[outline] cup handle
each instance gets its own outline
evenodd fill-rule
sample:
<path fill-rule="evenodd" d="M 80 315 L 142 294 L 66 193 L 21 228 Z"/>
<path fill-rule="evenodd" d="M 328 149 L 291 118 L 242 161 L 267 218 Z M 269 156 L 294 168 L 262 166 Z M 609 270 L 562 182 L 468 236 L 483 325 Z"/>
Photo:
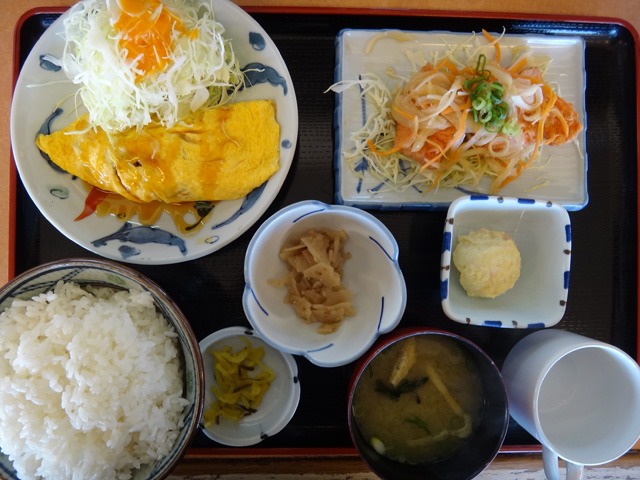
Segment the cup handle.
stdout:
<path fill-rule="evenodd" d="M 562 480 L 560 475 L 558 459 L 558 455 L 554 451 L 543 445 L 543 462 L 545 474 L 548 480 Z M 565 461 L 566 467 L 566 480 L 583 480 L 584 476 L 584 466 L 567 461 Z"/>

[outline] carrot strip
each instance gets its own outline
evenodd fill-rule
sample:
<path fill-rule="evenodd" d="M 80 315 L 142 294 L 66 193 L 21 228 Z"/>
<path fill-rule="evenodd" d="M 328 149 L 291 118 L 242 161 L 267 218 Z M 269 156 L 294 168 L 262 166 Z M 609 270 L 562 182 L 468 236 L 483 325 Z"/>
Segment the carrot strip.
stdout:
<path fill-rule="evenodd" d="M 460 126 L 456 133 L 444 148 L 442 152 L 428 162 L 427 162 L 421 166 L 420 171 L 422 171 L 439 159 L 447 152 L 456 141 L 458 141 L 465 132 L 466 128 L 466 118 L 467 118 L 469 109 L 471 105 L 470 100 L 467 100 L 462 108 L 462 112 L 460 122 Z"/>
<path fill-rule="evenodd" d="M 520 164 L 517 169 L 516 174 L 506 178 L 502 183 L 501 182 L 500 189 L 501 189 L 508 184 L 515 180 L 519 177 L 521 173 L 523 168 L 522 164 Z"/>
<path fill-rule="evenodd" d="M 434 72 L 440 70 L 445 67 L 451 71 L 454 75 L 460 75 L 460 73 L 457 67 L 452 63 L 448 57 L 445 57 L 441 62 L 436 65 L 433 69 Z"/>
<path fill-rule="evenodd" d="M 527 61 L 527 57 L 525 56 L 521 56 L 518 60 L 509 67 L 507 69 L 508 72 L 516 72 L 522 69 L 525 65 Z"/>
<path fill-rule="evenodd" d="M 533 161 L 537 154 L 543 139 L 544 124 L 551 110 L 555 104 L 557 97 L 556 95 L 548 84 L 543 85 L 543 91 L 547 93 L 549 98 L 547 104 L 541 113 L 541 117 L 538 122 L 538 127 L 536 135 L 536 141 L 533 152 L 524 167 L 525 168 L 529 167 Z"/>
<path fill-rule="evenodd" d="M 453 167 L 457 162 L 460 155 L 460 148 L 459 148 L 455 150 L 451 153 L 451 154 L 447 160 L 446 164 L 442 165 L 441 169 L 442 171 L 446 171 Z"/>
<path fill-rule="evenodd" d="M 392 154 L 397 152 L 401 150 L 403 147 L 402 145 L 396 145 L 390 149 L 384 152 L 379 151 L 375 146 L 371 139 L 367 140 L 367 144 L 371 151 L 376 154 L 380 156 L 384 156 Z"/>
<path fill-rule="evenodd" d="M 410 119 L 413 119 L 415 116 L 408 113 L 400 109 L 394 105 L 392 107 L 394 111 L 403 116 Z"/>
<path fill-rule="evenodd" d="M 445 149 L 444 149 L 438 145 L 433 144 L 441 151 L 438 154 L 431 159 L 425 162 L 424 162 L 419 171 L 421 172 L 425 170 L 425 169 L 429 167 L 442 158 L 445 152 Z"/>
<path fill-rule="evenodd" d="M 496 51 L 496 63 L 499 63 L 501 58 L 501 52 L 500 47 L 497 41 L 495 41 L 494 37 L 490 34 L 484 29 L 482 29 L 482 32 L 489 42 L 493 43 L 494 46 Z"/>
<path fill-rule="evenodd" d="M 569 135 L 569 127 L 565 117 L 564 116 L 560 110 L 554 107 L 552 111 L 558 118 L 559 119 L 563 129 L 563 133 L 567 136 Z"/>
<path fill-rule="evenodd" d="M 444 171 L 445 170 L 441 170 L 437 175 L 432 184 L 428 189 L 424 192 L 425 194 L 432 190 L 438 183 Z"/>
<path fill-rule="evenodd" d="M 462 113 L 460 122 L 460 126 L 457 132 L 451 140 L 447 146 L 446 150 L 452 146 L 456 141 L 460 139 L 465 132 L 466 128 L 466 121 L 471 103 L 469 99 L 468 99 L 462 107 Z"/>

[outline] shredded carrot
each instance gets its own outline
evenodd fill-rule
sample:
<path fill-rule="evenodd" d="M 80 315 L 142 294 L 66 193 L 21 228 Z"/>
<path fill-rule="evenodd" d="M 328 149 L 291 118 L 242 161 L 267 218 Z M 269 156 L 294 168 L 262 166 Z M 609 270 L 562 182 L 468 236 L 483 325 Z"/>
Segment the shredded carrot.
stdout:
<path fill-rule="evenodd" d="M 456 133 L 444 148 L 442 152 L 432 159 L 421 166 L 420 171 L 422 171 L 439 159 L 443 156 L 445 152 L 449 150 L 454 143 L 461 138 L 461 136 L 465 133 L 466 127 L 466 120 L 470 106 L 470 100 L 467 100 L 462 108 L 462 113 L 460 121 L 460 126 Z"/>
<path fill-rule="evenodd" d="M 500 188 L 501 189 L 508 184 L 517 179 L 520 175 L 523 169 L 523 165 L 519 164 L 516 171 L 516 174 L 508 177 L 501 183 Z"/>
<path fill-rule="evenodd" d="M 401 150 L 403 147 L 402 145 L 396 145 L 389 150 L 382 152 L 377 149 L 371 139 L 369 139 L 368 141 L 367 139 L 367 144 L 370 150 L 374 153 L 380 156 L 384 156 L 392 154 L 397 152 Z"/>
<path fill-rule="evenodd" d="M 441 115 L 449 114 L 450 113 L 454 113 L 454 110 L 452 106 L 449 106 L 440 112 Z"/>
<path fill-rule="evenodd" d="M 564 116 L 560 111 L 560 110 L 554 107 L 551 111 L 557 116 L 560 121 L 562 125 L 563 131 L 563 132 L 567 137 L 569 134 L 569 127 L 565 117 Z"/>
<path fill-rule="evenodd" d="M 415 117 L 415 116 L 408 113 L 400 109 L 394 105 L 393 107 L 392 105 L 393 110 L 397 112 L 399 114 L 407 118 L 412 119 Z"/>
<path fill-rule="evenodd" d="M 425 194 L 432 190 L 437 185 L 440 180 L 441 177 L 444 172 L 444 170 L 440 170 L 437 175 L 435 179 L 428 189 L 424 192 Z"/>
<path fill-rule="evenodd" d="M 459 148 L 453 151 L 452 151 L 448 158 L 447 157 L 447 162 L 441 166 L 441 170 L 446 171 L 453 167 L 457 162 L 461 152 L 461 148 Z"/>
<path fill-rule="evenodd" d="M 431 166 L 435 163 L 442 158 L 446 151 L 445 148 L 444 148 L 437 144 L 433 142 L 429 142 L 429 139 L 427 139 L 427 143 L 428 142 L 439 150 L 439 153 L 431 159 L 427 160 L 429 161 L 424 162 L 420 169 L 420 171 L 422 171 Z"/>
<path fill-rule="evenodd" d="M 536 141 L 533 152 L 524 167 L 525 168 L 529 167 L 537 155 L 539 148 L 542 143 L 544 127 L 545 122 L 551 110 L 555 104 L 557 97 L 555 93 L 548 84 L 544 84 L 542 88 L 543 92 L 547 93 L 548 97 L 547 106 L 546 104 L 541 114 L 541 116 L 538 122 L 538 127 L 536 135 Z"/>
<path fill-rule="evenodd" d="M 481 30 L 483 34 L 487 39 L 490 42 L 494 45 L 496 53 L 496 63 L 499 63 L 501 58 L 501 52 L 499 44 L 495 41 L 494 37 L 490 34 L 484 29 Z"/>
<path fill-rule="evenodd" d="M 521 56 L 518 60 L 509 67 L 507 69 L 508 72 L 517 72 L 519 71 L 526 65 L 527 61 L 527 57 L 525 56 Z"/>
<path fill-rule="evenodd" d="M 460 75 L 460 73 L 458 69 L 451 61 L 448 57 L 445 57 L 441 62 L 436 65 L 433 69 L 434 72 L 446 67 L 449 71 L 455 75 Z"/>

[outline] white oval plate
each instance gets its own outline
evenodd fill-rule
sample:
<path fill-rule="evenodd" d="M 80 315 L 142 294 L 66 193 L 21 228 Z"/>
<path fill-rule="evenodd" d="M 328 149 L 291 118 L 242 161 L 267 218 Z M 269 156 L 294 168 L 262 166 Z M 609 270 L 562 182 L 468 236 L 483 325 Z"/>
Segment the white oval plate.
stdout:
<path fill-rule="evenodd" d="M 63 15 L 47 29 L 27 57 L 15 87 L 10 120 L 12 148 L 19 175 L 29 195 L 42 214 L 65 236 L 85 248 L 104 257 L 136 264 L 171 264 L 195 259 L 216 251 L 235 240 L 258 220 L 276 197 L 287 175 L 294 156 L 298 131 L 298 112 L 295 91 L 289 72 L 276 46 L 259 24 L 239 7 L 227 0 L 212 0 L 217 20 L 225 27 L 225 38 L 231 39 L 233 48 L 243 69 L 251 63 L 266 67 L 262 74 L 253 71 L 246 88 L 237 95 L 237 100 L 272 99 L 276 102 L 278 122 L 280 126 L 280 168 L 267 182 L 243 199 L 221 202 L 216 205 L 202 228 L 194 234 L 184 235 L 176 228 L 172 218 L 165 214 L 151 227 L 140 225 L 135 217 L 125 224 L 111 216 L 99 217 L 94 214 L 80 221 L 73 221 L 83 210 L 87 192 L 81 181 L 54 169 L 41 155 L 34 142 L 39 130 L 46 125 L 61 101 L 64 112 L 50 121 L 51 130 L 59 130 L 76 119 L 73 94 L 78 88 L 69 81 L 62 70 L 55 71 L 55 59 L 60 59 L 64 46 Z"/>

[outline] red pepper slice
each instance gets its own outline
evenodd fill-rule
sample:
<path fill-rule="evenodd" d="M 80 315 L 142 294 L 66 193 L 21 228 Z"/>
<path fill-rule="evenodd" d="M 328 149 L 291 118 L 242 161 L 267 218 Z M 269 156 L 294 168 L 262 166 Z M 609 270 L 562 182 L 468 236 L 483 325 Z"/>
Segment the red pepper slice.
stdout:
<path fill-rule="evenodd" d="M 81 220 L 89 216 L 94 213 L 97 207 L 110 193 L 99 189 L 93 186 L 86 199 L 83 212 L 79 216 L 75 218 L 75 222 Z"/>

